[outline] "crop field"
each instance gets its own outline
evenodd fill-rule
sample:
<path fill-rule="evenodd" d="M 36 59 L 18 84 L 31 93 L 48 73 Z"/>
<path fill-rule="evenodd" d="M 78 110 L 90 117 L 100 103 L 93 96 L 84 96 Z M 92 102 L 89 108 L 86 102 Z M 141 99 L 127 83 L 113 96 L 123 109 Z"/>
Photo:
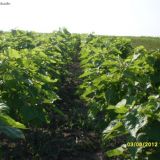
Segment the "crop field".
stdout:
<path fill-rule="evenodd" d="M 143 45 L 147 50 L 151 50 L 160 49 L 160 38 L 158 37 L 127 37 L 130 38 L 132 41 L 133 46 Z"/>
<path fill-rule="evenodd" d="M 5 160 L 156 160 L 160 159 L 160 52 L 160 37 L 123 37 L 103 36 L 91 34 L 72 34 L 65 28 L 51 33 L 42 33 L 30 32 L 19 30 L 13 30 L 9 32 L 0 31 L 0 140 L 0 159 Z"/>

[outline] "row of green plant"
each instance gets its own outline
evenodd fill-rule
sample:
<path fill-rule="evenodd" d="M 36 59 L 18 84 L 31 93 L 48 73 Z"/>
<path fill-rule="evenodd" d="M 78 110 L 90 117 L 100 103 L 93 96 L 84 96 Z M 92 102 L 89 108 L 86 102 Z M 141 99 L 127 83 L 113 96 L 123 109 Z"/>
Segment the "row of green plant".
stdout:
<path fill-rule="evenodd" d="M 23 129 L 31 127 L 42 126 L 47 123 L 50 123 L 52 117 L 50 113 L 54 112 L 58 113 L 62 115 L 62 113 L 58 107 L 54 103 L 62 98 L 58 94 L 59 89 L 62 85 L 63 81 L 68 74 L 68 65 L 72 62 L 72 58 L 76 51 L 79 45 L 79 36 L 74 34 L 70 34 L 66 29 L 65 29 L 49 34 L 40 34 L 32 32 L 26 32 L 18 30 L 13 30 L 10 32 L 1 32 L 0 35 L 0 105 L 0 132 L 4 132 L 8 135 L 13 138 L 24 138 L 23 133 L 17 128 Z M 2 110 L 7 108 L 7 112 Z"/>
<path fill-rule="evenodd" d="M 108 157 L 113 157 L 120 156 L 127 160 L 156 160 L 160 158 L 160 135 L 159 137 L 160 129 L 160 96 L 159 98 L 160 90 L 160 51 L 148 51 L 142 46 L 135 47 L 133 48 L 129 39 L 121 38 L 109 38 L 101 36 L 88 35 L 83 42 L 81 46 L 82 48 L 80 55 L 81 65 L 83 72 L 80 78 L 82 79 L 82 83 L 80 87 L 81 98 L 87 102 L 89 109 L 88 115 L 90 119 L 94 124 L 96 130 L 102 133 L 102 143 Z M 158 144 L 158 146 L 130 146 L 126 145 L 133 142 L 150 142 L 153 144 Z M 124 139 L 124 143 L 109 151 L 109 147 L 113 146 L 107 144 L 113 143 L 115 139 L 119 140 Z"/>

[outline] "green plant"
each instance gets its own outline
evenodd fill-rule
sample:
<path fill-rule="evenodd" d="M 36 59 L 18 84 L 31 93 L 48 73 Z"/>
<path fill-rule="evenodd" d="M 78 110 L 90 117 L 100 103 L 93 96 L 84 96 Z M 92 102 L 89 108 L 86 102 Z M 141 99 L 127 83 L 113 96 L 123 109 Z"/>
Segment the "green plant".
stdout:
<path fill-rule="evenodd" d="M 160 81 L 159 76 L 160 68 L 159 70 L 160 55 L 159 51 L 148 52 L 143 46 L 133 48 L 131 45 L 131 41 L 127 39 L 115 38 L 110 39 L 106 37 L 95 37 L 93 36 L 88 38 L 83 44 L 81 55 L 81 65 L 83 72 L 80 77 L 83 81 L 80 87 L 81 97 L 88 103 L 89 111 L 89 116 L 95 123 L 95 128 L 102 132 L 102 139 L 104 147 L 112 140 L 119 137 L 124 136 L 126 137 L 126 141 L 137 142 L 159 142 L 159 137 L 155 134 L 159 132 L 159 96 L 153 96 L 155 95 L 159 95 L 159 91 Z M 124 144 L 116 149 L 113 149 L 107 152 L 107 156 L 111 157 L 116 156 L 123 156 L 127 159 L 145 159 L 147 158 L 152 159 L 159 158 L 159 148 L 133 147 L 129 147 L 125 144 Z"/>
<path fill-rule="evenodd" d="M 25 138 L 23 132 L 19 129 L 26 129 L 26 127 L 22 124 L 18 122 L 17 122 L 9 116 L 7 114 L 8 107 L 3 103 L 0 103 L 0 132 L 6 134 L 8 137 L 13 138 L 19 138 L 23 139 Z"/>

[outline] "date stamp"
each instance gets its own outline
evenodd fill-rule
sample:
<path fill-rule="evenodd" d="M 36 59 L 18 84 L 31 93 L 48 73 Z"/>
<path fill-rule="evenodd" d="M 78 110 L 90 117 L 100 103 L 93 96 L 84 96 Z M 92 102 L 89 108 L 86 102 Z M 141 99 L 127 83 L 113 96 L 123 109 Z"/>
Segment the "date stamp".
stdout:
<path fill-rule="evenodd" d="M 127 142 L 126 146 L 127 144 L 127 147 L 160 147 L 160 142 Z"/>

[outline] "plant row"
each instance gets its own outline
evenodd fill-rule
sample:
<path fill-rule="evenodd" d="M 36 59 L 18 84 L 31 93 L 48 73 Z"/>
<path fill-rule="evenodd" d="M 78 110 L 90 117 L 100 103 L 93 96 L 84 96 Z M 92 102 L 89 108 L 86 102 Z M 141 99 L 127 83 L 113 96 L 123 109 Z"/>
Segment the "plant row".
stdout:
<path fill-rule="evenodd" d="M 58 92 L 62 84 L 64 79 L 68 76 L 68 65 L 72 62 L 72 58 L 75 53 L 76 55 L 76 48 L 78 48 L 79 42 L 79 36 L 70 34 L 66 29 L 65 29 L 49 34 L 40 34 L 32 32 L 26 32 L 18 30 L 13 30 L 10 32 L 1 32 L 0 35 L 0 105 L 0 131 L 4 133 L 13 138 L 24 138 L 23 133 L 17 128 L 23 129 L 31 127 L 42 126 L 47 123 L 50 123 L 51 119 L 51 112 L 54 111 L 62 114 L 59 108 L 55 104 L 56 101 L 61 99 Z"/>
<path fill-rule="evenodd" d="M 96 130 L 102 133 L 102 143 L 108 157 L 114 157 L 119 156 L 124 158 L 122 159 L 133 160 L 147 160 L 145 159 L 153 160 L 158 159 L 160 155 L 160 150 L 159 146 L 160 138 L 159 134 L 160 132 L 160 96 L 159 98 L 160 90 L 160 51 L 155 51 L 149 52 L 142 46 L 140 46 L 133 48 L 129 39 L 121 38 L 111 38 L 99 36 L 88 35 L 83 42 L 80 58 L 83 72 L 80 77 L 82 79 L 82 83 L 79 89 L 81 94 L 81 98 L 87 102 L 89 109 L 88 115 L 90 119 L 94 124 Z M 150 145 L 151 146 L 139 145 L 138 147 L 135 145 L 127 145 L 130 144 L 134 144 L 138 141 L 141 145 L 144 142 L 155 144 L 158 144 L 154 146 Z M 114 140 L 121 140 L 124 139 L 119 146 L 108 145 L 114 142 Z"/>

